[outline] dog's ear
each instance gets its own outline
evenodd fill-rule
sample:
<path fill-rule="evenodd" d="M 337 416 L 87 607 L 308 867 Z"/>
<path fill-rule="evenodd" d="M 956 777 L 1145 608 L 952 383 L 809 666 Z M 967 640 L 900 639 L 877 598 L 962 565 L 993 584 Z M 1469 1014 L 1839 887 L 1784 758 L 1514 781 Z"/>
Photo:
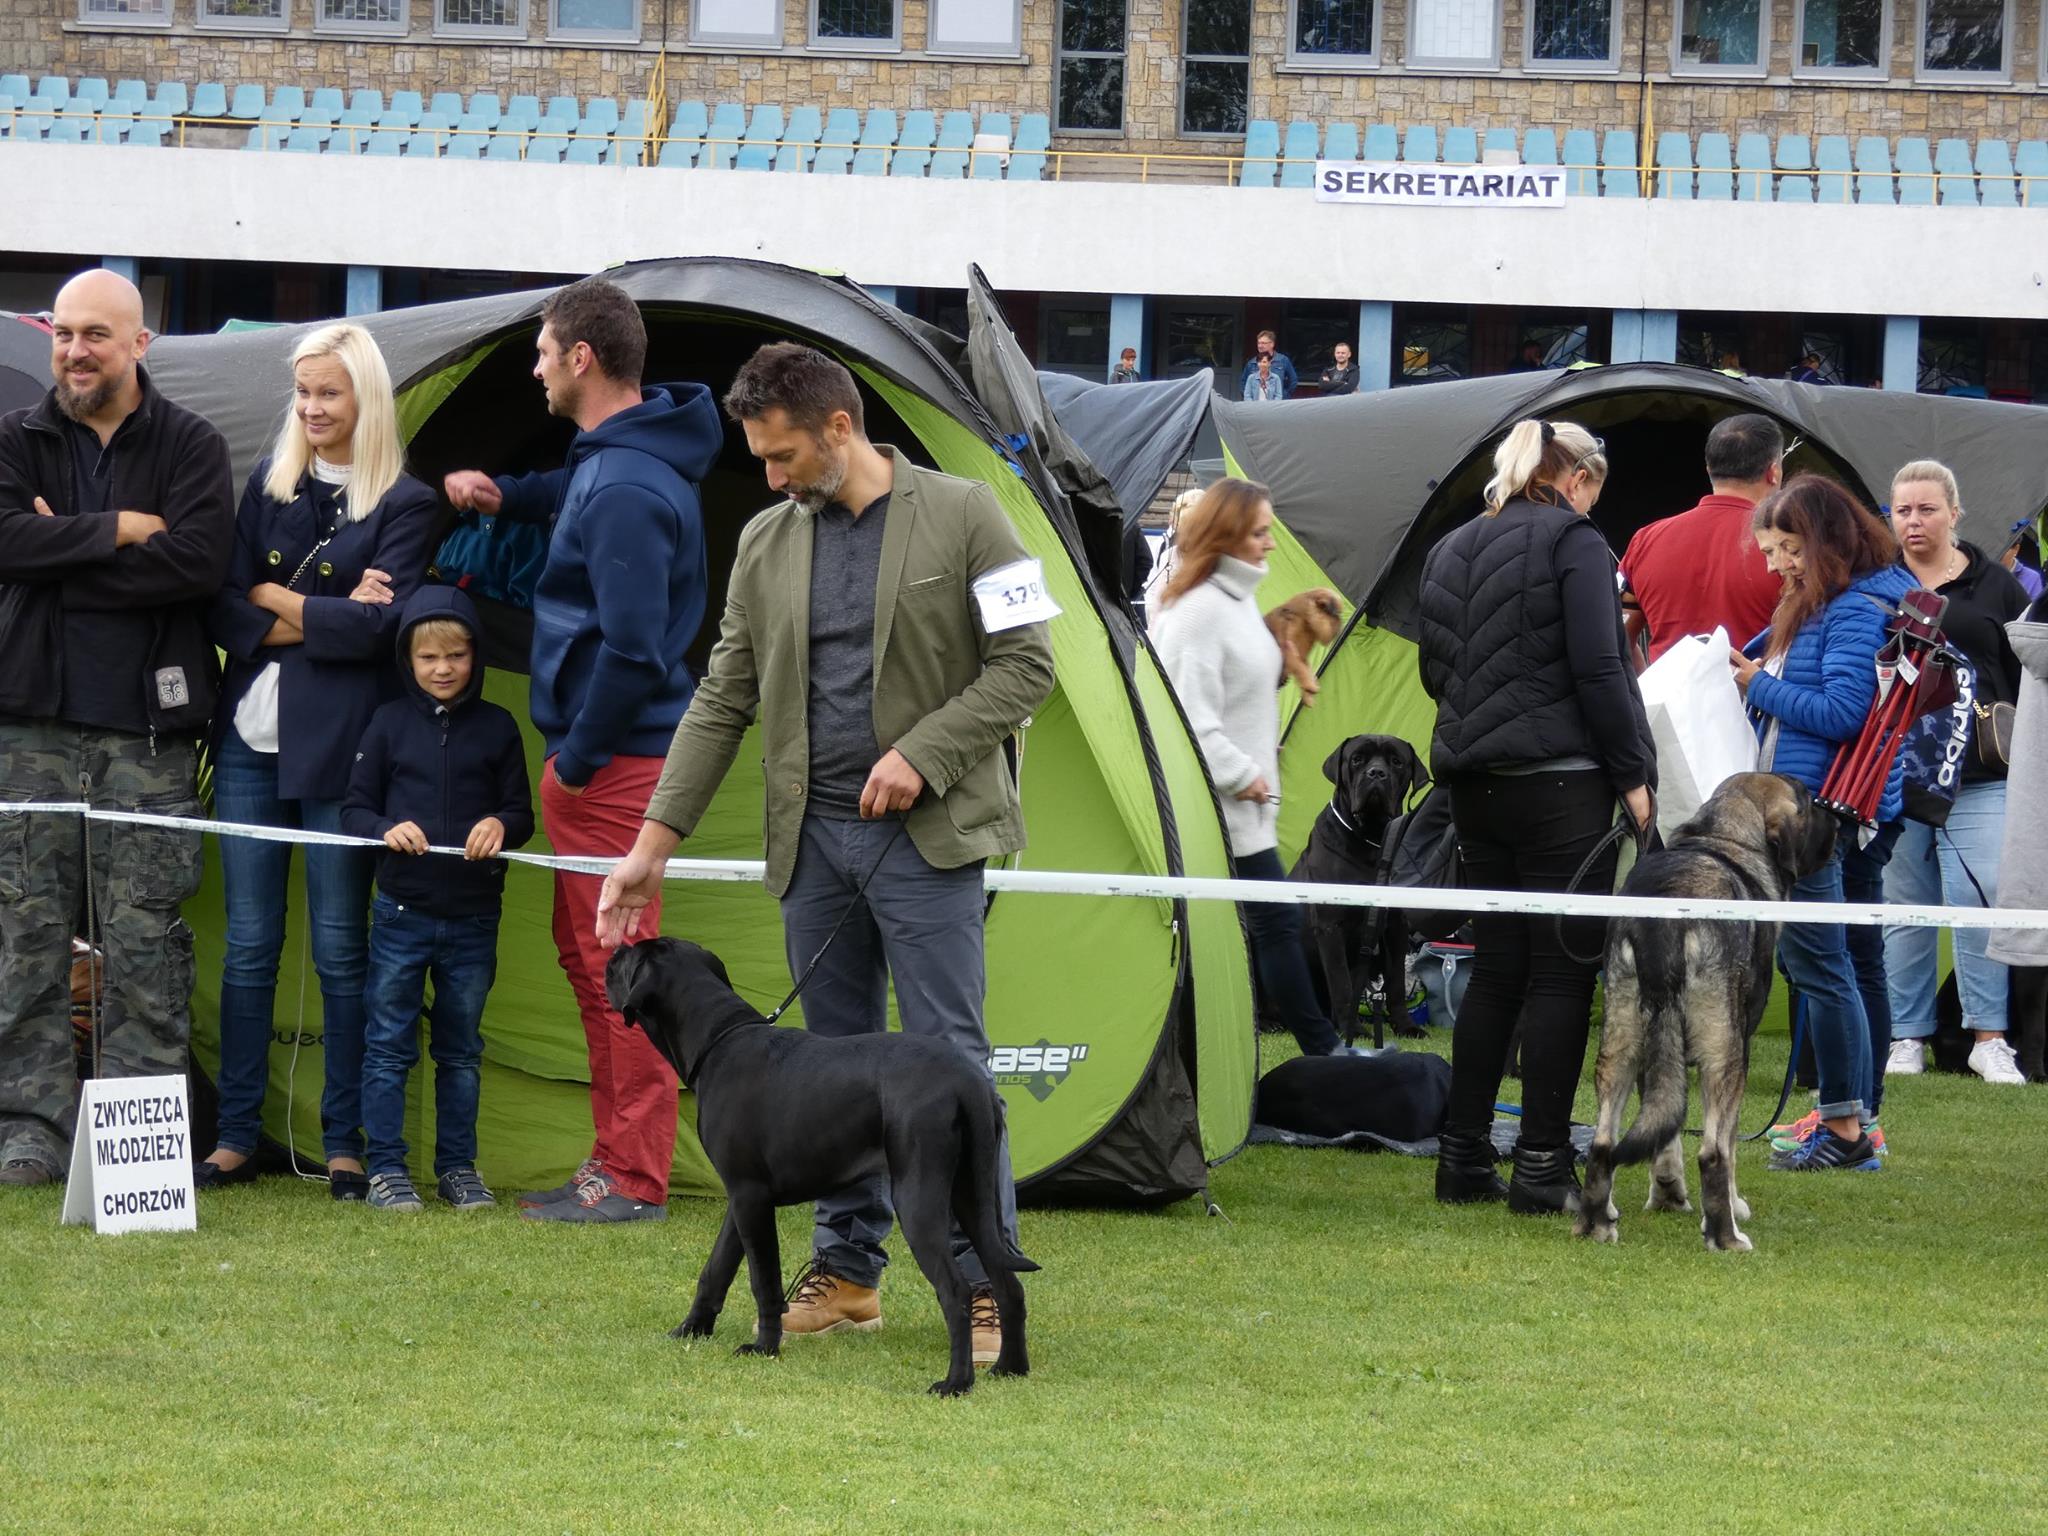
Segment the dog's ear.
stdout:
<path fill-rule="evenodd" d="M 1353 744 L 1358 738 L 1354 737 L 1342 743 L 1327 756 L 1322 766 L 1324 777 L 1334 784 L 1339 782 L 1340 771 L 1347 753 Z"/>
<path fill-rule="evenodd" d="M 646 958 L 637 944 L 624 949 L 615 963 L 619 973 L 620 990 L 610 998 L 628 1025 L 636 1024 L 647 999 L 653 990 Z"/>
<path fill-rule="evenodd" d="M 1430 774 L 1422 759 L 1413 746 L 1407 740 L 1396 738 L 1398 749 L 1405 762 L 1408 782 L 1407 793 L 1411 794 L 1430 782 Z"/>
<path fill-rule="evenodd" d="M 707 949 L 700 949 L 708 967 L 720 983 L 730 989 L 732 985 L 725 967 L 719 956 Z"/>
<path fill-rule="evenodd" d="M 1780 791 L 1773 795 L 1763 815 L 1766 844 L 1773 864 L 1780 876 L 1782 892 L 1789 893 L 1800 880 L 1822 867 L 1833 853 L 1835 830 L 1833 817 L 1817 806 L 1804 784 L 1780 777 Z"/>

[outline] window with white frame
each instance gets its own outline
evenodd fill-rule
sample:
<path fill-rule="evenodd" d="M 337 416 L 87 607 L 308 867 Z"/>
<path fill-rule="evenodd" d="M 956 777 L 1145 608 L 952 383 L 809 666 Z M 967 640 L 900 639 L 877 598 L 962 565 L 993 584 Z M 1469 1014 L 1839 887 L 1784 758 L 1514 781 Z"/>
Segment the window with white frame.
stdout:
<path fill-rule="evenodd" d="M 693 43 L 776 48 L 782 46 L 784 39 L 783 7 L 779 0 L 692 0 L 690 7 L 690 38 Z"/>
<path fill-rule="evenodd" d="M 811 0 L 810 35 L 812 43 L 837 48 L 892 50 L 900 46 L 900 8 L 897 0 Z"/>
<path fill-rule="evenodd" d="M 197 0 L 194 23 L 203 28 L 262 30 L 281 30 L 289 25 L 288 0 Z"/>
<path fill-rule="evenodd" d="M 1127 27 L 1126 0 L 1061 0 L 1055 121 L 1062 132 L 1121 133 L 1124 125 Z"/>
<path fill-rule="evenodd" d="M 408 29 L 407 0 L 314 0 L 316 30 L 360 34 L 404 34 Z"/>
<path fill-rule="evenodd" d="M 434 27 L 437 33 L 471 35 L 524 36 L 526 32 L 526 0 L 435 0 Z"/>
<path fill-rule="evenodd" d="M 550 0 L 550 36 L 578 40 L 610 40 L 637 41 L 641 34 L 641 0 Z"/>
<path fill-rule="evenodd" d="M 1675 73 L 1764 75 L 1768 60 L 1767 26 L 1769 9 L 1764 0 L 1681 0 L 1679 27 L 1673 41 L 1674 52 L 1673 67 Z"/>
<path fill-rule="evenodd" d="M 1430 68 L 1492 69 L 1498 67 L 1500 28 L 1497 0 L 1410 0 L 1406 62 L 1412 66 Z"/>
<path fill-rule="evenodd" d="M 1800 0 L 1794 63 L 1797 72 L 1820 72 L 1834 77 L 1883 78 L 1888 75 L 1891 41 L 1890 7 L 1886 0 Z"/>
<path fill-rule="evenodd" d="M 1981 81 L 2009 79 L 2010 0 L 1923 0 L 1917 49 L 1917 72 L 1922 77 Z"/>
<path fill-rule="evenodd" d="M 1190 135 L 1240 136 L 1245 133 L 1249 115 L 1249 84 L 1251 33 L 1251 0 L 1186 0 L 1183 12 L 1183 56 L 1181 86 L 1181 132 Z"/>
<path fill-rule="evenodd" d="M 1013 57 L 1020 53 L 1022 0 L 930 0 L 926 47 L 927 53 L 961 53 Z"/>
<path fill-rule="evenodd" d="M 1527 63 L 1530 67 L 1617 68 L 1620 30 L 1613 0 L 1529 0 L 1526 11 Z"/>
<path fill-rule="evenodd" d="M 79 0 L 81 23 L 126 26 L 169 26 L 172 20 L 170 0 Z"/>
<path fill-rule="evenodd" d="M 1379 62 L 1380 0 L 1290 0 L 1288 31 L 1288 63 L 1300 65 L 1375 65 Z"/>

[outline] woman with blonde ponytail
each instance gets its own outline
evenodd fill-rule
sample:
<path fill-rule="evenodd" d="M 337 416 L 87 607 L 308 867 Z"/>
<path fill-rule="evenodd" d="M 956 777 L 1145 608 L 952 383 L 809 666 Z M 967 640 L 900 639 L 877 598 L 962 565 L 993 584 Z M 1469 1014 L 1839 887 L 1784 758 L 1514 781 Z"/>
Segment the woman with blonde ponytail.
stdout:
<path fill-rule="evenodd" d="M 433 492 L 403 471 L 402 443 L 388 369 L 371 335 L 345 322 L 311 331 L 292 351 L 290 404 L 270 454 L 255 466 L 241 504 L 228 579 L 210 614 L 209 628 L 228 660 L 212 738 L 215 814 L 222 822 L 336 832 L 351 762 L 370 716 L 383 700 L 401 606 L 425 574 L 437 517 Z M 220 1002 L 219 1145 L 196 1170 L 201 1188 L 253 1178 L 285 926 L 292 844 L 227 835 L 220 840 L 229 928 Z M 326 1085 L 322 1100 L 323 1139 L 335 1198 L 362 1197 L 360 1087 L 371 858 L 369 850 L 309 844 L 304 850 L 310 948 L 321 986 Z"/>
<path fill-rule="evenodd" d="M 1613 555 L 1589 516 L 1608 478 L 1603 443 L 1578 424 L 1532 420 L 1518 422 L 1497 449 L 1482 514 L 1454 530 L 1430 551 L 1422 571 L 1420 653 L 1423 683 L 1438 705 L 1430 765 L 1440 790 L 1450 795 L 1465 883 L 1481 889 L 1565 891 L 1614 823 L 1617 799 L 1640 827 L 1650 823 L 1655 751 L 1625 646 Z M 1482 914 L 1475 918 L 1476 960 L 1453 1043 L 1453 1078 L 1437 1173 L 1436 1196 L 1446 1202 L 1504 1199 L 1519 1213 L 1566 1210 L 1576 1191 L 1570 1112 L 1585 1058 L 1594 972 L 1570 953 L 1589 947 L 1585 935 L 1567 941 L 1555 919 Z M 1524 1114 L 1509 1185 L 1494 1174 L 1491 1135 L 1493 1108 L 1516 1027 L 1521 1028 Z M 1610 849 L 1586 875 L 1591 889 L 1612 885 L 1616 854 Z"/>

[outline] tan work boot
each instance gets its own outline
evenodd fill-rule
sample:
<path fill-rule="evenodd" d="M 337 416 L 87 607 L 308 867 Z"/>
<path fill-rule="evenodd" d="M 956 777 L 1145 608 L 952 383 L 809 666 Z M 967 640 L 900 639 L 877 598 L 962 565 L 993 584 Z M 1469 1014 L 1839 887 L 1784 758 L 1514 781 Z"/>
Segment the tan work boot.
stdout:
<path fill-rule="evenodd" d="M 972 1334 L 972 1361 L 977 1369 L 988 1368 L 998 1359 L 1001 1344 L 1000 1313 L 991 1287 L 985 1285 L 972 1288 L 970 1294 L 970 1322 Z"/>
<path fill-rule="evenodd" d="M 797 1275 L 786 1296 L 783 1326 L 785 1335 L 812 1335 L 847 1330 L 867 1332 L 882 1327 L 878 1289 L 856 1285 L 826 1271 L 815 1260 Z"/>

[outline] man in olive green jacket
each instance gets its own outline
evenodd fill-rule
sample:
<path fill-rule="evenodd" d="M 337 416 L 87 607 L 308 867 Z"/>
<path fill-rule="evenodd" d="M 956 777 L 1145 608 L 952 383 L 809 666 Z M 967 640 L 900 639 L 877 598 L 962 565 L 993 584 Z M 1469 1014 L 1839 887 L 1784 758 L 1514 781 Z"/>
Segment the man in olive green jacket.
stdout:
<path fill-rule="evenodd" d="M 904 1031 L 952 1040 L 985 1065 L 982 862 L 1024 846 L 1022 810 L 1003 744 L 1047 698 L 1054 680 L 1043 580 L 986 486 L 919 468 L 865 438 L 859 393 L 845 368 L 813 349 L 783 342 L 759 349 L 724 398 L 784 502 L 750 521 L 739 541 L 717 648 L 676 733 L 635 847 L 606 880 L 599 906 L 600 937 L 609 945 L 634 935 L 671 851 L 695 828 L 758 713 L 766 779 L 766 886 L 781 899 L 791 975 L 818 961 L 802 1000 L 808 1029 L 839 1037 L 885 1030 L 888 983 L 893 976 Z M 792 1290 L 786 1334 L 879 1327 L 878 1287 L 891 1218 L 886 1180 L 878 1177 L 818 1202 L 813 1260 Z M 957 1226 L 952 1249 L 973 1288 L 976 1362 L 994 1359 L 999 1329 L 984 1270 Z M 1015 1203 L 1005 1140 L 1002 1161 L 1003 1226 L 1016 1239 Z"/>

